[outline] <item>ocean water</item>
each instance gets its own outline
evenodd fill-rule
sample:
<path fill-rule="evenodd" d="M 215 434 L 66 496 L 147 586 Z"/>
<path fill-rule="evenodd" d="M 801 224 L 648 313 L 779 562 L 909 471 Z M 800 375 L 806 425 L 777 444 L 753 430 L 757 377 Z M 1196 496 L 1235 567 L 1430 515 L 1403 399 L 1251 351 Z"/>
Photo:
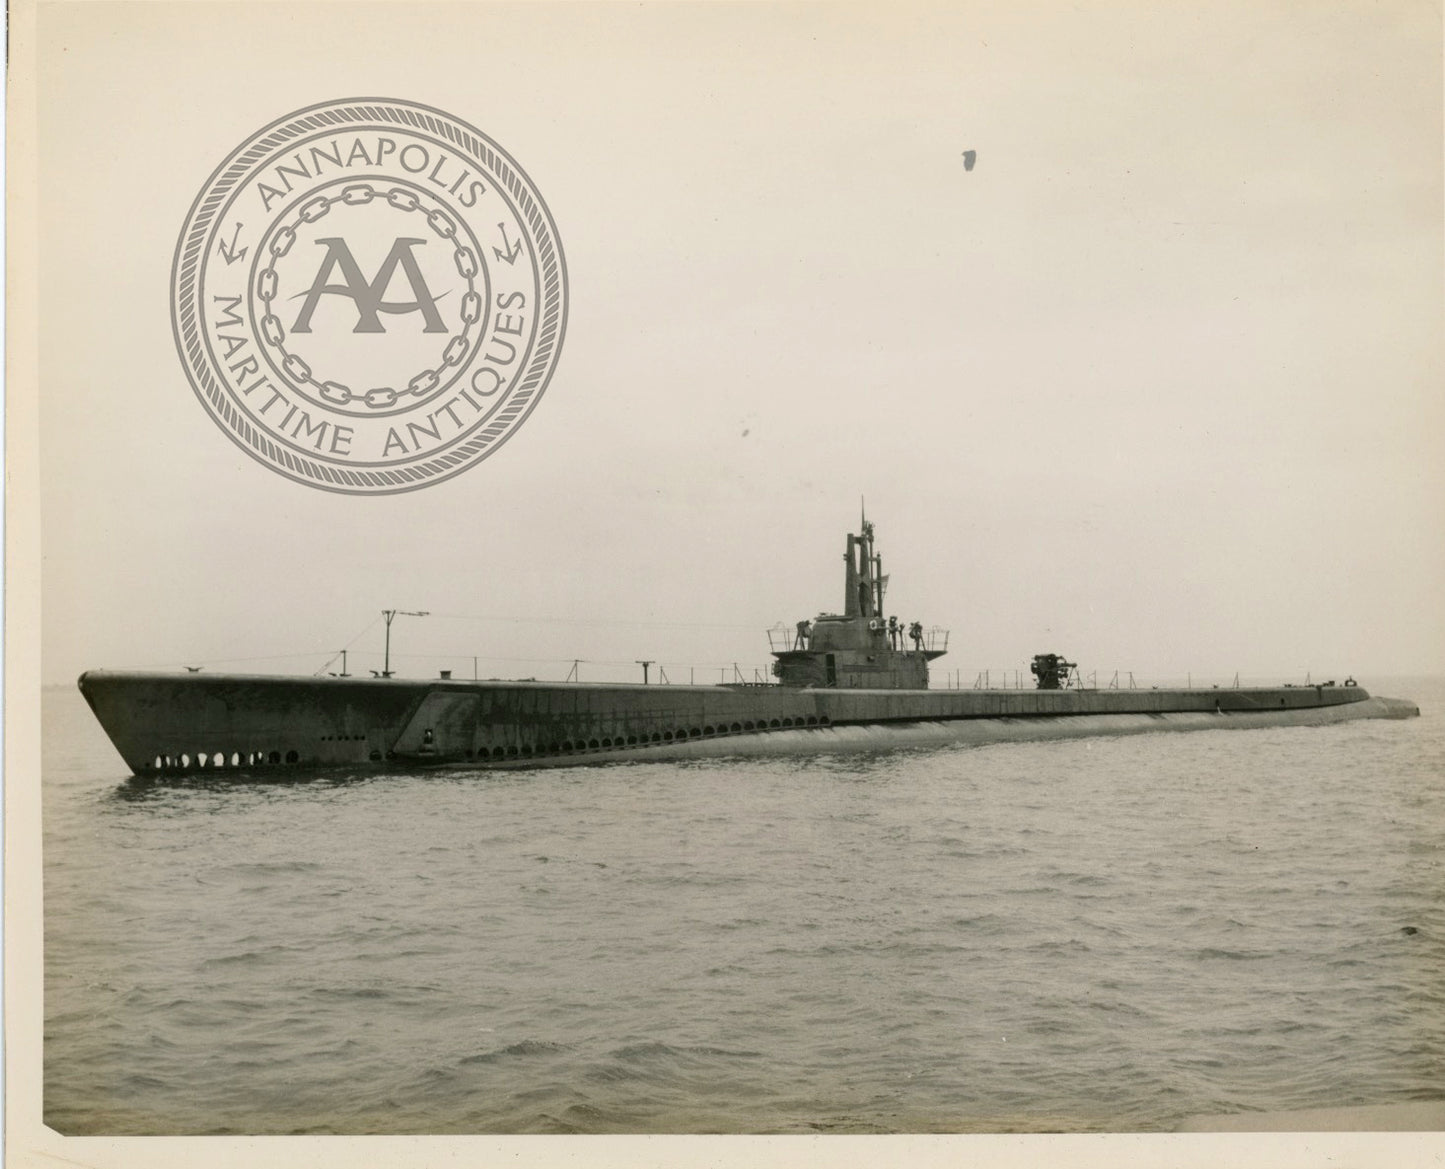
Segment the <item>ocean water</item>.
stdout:
<path fill-rule="evenodd" d="M 65 1134 L 1167 1132 L 1186 1114 L 1394 1103 L 1445 1096 L 1445 680 L 1365 681 L 1375 692 L 1417 700 L 1421 719 L 912 750 L 873 755 L 633 764 L 523 772 L 314 774 L 284 781 L 132 781 L 72 687 L 44 694 L 45 1122 Z"/>

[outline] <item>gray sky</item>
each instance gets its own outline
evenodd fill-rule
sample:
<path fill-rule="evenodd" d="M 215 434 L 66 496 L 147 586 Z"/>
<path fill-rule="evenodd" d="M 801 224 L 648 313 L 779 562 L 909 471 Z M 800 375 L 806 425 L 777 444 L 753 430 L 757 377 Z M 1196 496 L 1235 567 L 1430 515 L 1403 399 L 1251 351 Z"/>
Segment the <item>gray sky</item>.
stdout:
<path fill-rule="evenodd" d="M 309 672 L 350 641 L 356 669 L 380 664 L 382 607 L 432 610 L 428 620 L 397 618 L 395 649 L 403 672 L 462 672 L 559 678 L 581 657 L 583 679 L 637 678 L 636 658 L 682 663 L 764 665 L 767 627 L 841 605 L 841 549 L 866 494 L 899 617 L 952 628 L 947 670 L 1024 669 L 1032 653 L 1056 649 L 1099 673 L 1294 678 L 1438 671 L 1445 656 L 1440 19 L 1433 5 L 1249 3 L 1180 6 L 1123 3 L 838 7 L 827 5 L 52 5 L 40 12 L 40 257 L 44 679 L 64 683 L 86 668 L 189 663 Z M 477 126 L 513 154 L 549 203 L 567 255 L 571 312 L 560 367 L 534 415 L 498 453 L 456 479 L 399 497 L 351 498 L 300 486 L 251 461 L 212 423 L 189 388 L 172 342 L 167 291 L 176 238 L 191 203 L 217 163 L 260 127 L 305 105 L 350 96 L 391 96 L 435 106 Z"/>

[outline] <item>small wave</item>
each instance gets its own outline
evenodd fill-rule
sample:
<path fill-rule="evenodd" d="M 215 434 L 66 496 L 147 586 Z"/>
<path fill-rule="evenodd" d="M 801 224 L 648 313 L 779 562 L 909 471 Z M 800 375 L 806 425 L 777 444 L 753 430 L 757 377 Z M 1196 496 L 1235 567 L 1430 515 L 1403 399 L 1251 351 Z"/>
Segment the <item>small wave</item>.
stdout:
<path fill-rule="evenodd" d="M 718 924 L 717 928 L 721 930 L 732 930 L 748 928 L 755 928 L 763 925 L 764 923 L 761 919 L 755 918 L 737 918 L 730 921 L 723 922 Z"/>
<path fill-rule="evenodd" d="M 358 999 L 367 1000 L 380 1000 L 392 997 L 392 991 L 386 988 L 371 986 L 359 987 L 318 987 L 308 991 L 309 997 L 330 1000 L 340 1000 L 345 1001 Z"/>
<path fill-rule="evenodd" d="M 489 1064 L 508 1058 L 546 1055 L 567 1051 L 564 1045 L 551 1042 L 534 1040 L 524 1040 L 496 1050 L 464 1057 L 457 1062 L 462 1065 Z"/>
<path fill-rule="evenodd" d="M 898 1130 L 867 1120 L 845 1116 L 808 1122 L 807 1128 L 819 1132 L 835 1134 L 865 1134 L 888 1135 L 898 1132 Z"/>
<path fill-rule="evenodd" d="M 1262 951 L 1241 951 L 1207 947 L 1194 952 L 1194 957 L 1201 959 L 1221 958 L 1231 960 L 1258 960 L 1270 957 L 1269 953 Z"/>
<path fill-rule="evenodd" d="M 631 1063 L 644 1061 L 675 1054 L 675 1050 L 666 1044 L 659 1042 L 648 1042 L 622 1047 L 609 1053 L 610 1058 Z"/>
<path fill-rule="evenodd" d="M 323 867 L 320 863 L 305 861 L 278 861 L 276 862 L 244 862 L 221 867 L 219 871 L 229 873 L 247 875 L 270 875 L 320 871 Z"/>
<path fill-rule="evenodd" d="M 1059 954 L 1067 953 L 1084 954 L 1092 952 L 1090 947 L 1084 942 L 1075 938 L 1064 940 L 1044 940 L 1021 948 L 1026 952 L 1033 952 Z"/>
<path fill-rule="evenodd" d="M 250 950 L 236 954 L 224 955 L 206 959 L 202 964 L 203 968 L 223 967 L 235 965 L 246 965 L 262 963 L 266 961 L 278 951 L 272 949 L 265 951 Z"/>
<path fill-rule="evenodd" d="M 625 1046 L 609 1053 L 609 1058 L 626 1063 L 642 1063 L 666 1059 L 675 1060 L 693 1057 L 714 1058 L 735 1058 L 748 1059 L 759 1058 L 761 1053 L 747 1050 L 740 1051 L 705 1045 L 693 1045 L 675 1046 L 656 1041 Z"/>
<path fill-rule="evenodd" d="M 143 1073 L 133 1073 L 122 1078 L 121 1085 L 126 1091 L 142 1091 L 164 1089 L 171 1086 L 169 1081 L 160 1077 Z"/>
<path fill-rule="evenodd" d="M 986 928 L 993 931 L 1001 930 L 1005 924 L 1004 920 L 1000 915 L 992 913 L 986 913 L 979 915 L 954 919 L 949 924 L 956 927 L 971 928 Z"/>
<path fill-rule="evenodd" d="M 643 1127 L 635 1114 L 614 1108 L 607 1109 L 584 1103 L 570 1105 L 560 1117 L 544 1113 L 538 1118 L 537 1131 L 545 1133 L 571 1134 L 642 1131 Z"/>
<path fill-rule="evenodd" d="M 701 1045 L 686 1047 L 679 1049 L 688 1054 L 710 1057 L 749 1059 L 762 1058 L 763 1053 L 749 1050 L 735 1050 L 712 1046 Z"/>

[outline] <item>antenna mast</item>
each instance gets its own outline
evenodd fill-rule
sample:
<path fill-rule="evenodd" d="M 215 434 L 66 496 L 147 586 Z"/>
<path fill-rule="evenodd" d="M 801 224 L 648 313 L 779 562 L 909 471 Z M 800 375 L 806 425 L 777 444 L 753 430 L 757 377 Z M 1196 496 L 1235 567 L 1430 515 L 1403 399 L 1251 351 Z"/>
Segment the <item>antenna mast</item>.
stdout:
<path fill-rule="evenodd" d="M 392 672 L 389 667 L 390 630 L 392 622 L 397 615 L 408 615 L 422 617 L 429 615 L 428 611 L 408 611 L 392 609 L 383 609 L 382 613 L 386 628 L 383 678 L 392 678 Z"/>

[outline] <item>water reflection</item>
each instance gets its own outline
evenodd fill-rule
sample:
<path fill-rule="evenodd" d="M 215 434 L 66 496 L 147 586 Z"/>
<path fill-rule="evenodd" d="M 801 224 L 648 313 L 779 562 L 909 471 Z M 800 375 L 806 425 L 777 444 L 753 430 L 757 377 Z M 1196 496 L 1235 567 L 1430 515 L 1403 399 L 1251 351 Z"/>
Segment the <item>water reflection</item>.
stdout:
<path fill-rule="evenodd" d="M 413 782 L 422 778 L 430 785 L 472 784 L 482 782 L 502 786 L 510 786 L 569 769 L 547 768 L 498 770 L 460 765 L 431 767 L 423 769 L 351 769 L 292 767 L 284 769 L 247 770 L 243 768 L 219 773 L 158 774 L 132 775 L 121 781 L 111 792 L 112 797 L 125 802 L 140 803 L 170 798 L 182 793 L 244 795 L 266 794 L 272 795 L 296 788 L 316 791 Z"/>
<path fill-rule="evenodd" d="M 353 772 L 330 769 L 292 768 L 284 772 L 235 770 L 226 772 L 224 776 L 196 773 L 184 775 L 133 775 L 122 781 L 112 792 L 114 798 L 132 803 L 169 797 L 180 792 L 221 793 L 272 792 L 293 787 L 342 788 L 406 777 L 396 772 Z"/>

